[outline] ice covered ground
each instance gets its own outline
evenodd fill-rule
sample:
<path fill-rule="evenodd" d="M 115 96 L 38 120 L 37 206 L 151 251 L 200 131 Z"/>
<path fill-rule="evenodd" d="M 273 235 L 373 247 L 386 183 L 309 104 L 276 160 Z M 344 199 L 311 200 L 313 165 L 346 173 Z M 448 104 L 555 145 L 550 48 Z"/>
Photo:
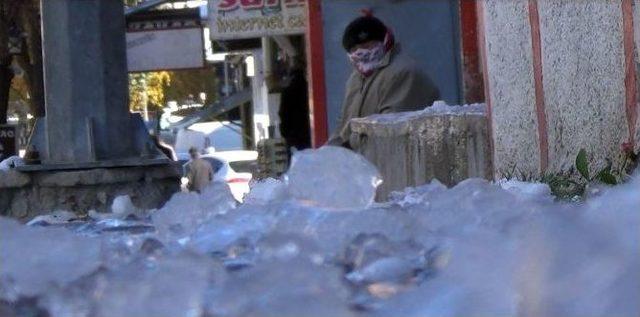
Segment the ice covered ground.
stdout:
<path fill-rule="evenodd" d="M 59 212 L 34 221 L 29 227 L 0 217 L 0 316 L 198 317 L 203 316 L 612 316 L 639 316 L 640 308 L 640 177 L 601 192 L 582 203 L 555 202 L 544 185 L 510 182 L 499 185 L 472 178 L 449 190 L 436 182 L 394 194 L 389 203 L 373 204 L 374 188 L 379 181 L 375 169 L 360 157 L 336 147 L 298 153 L 285 181 L 270 180 L 256 185 L 244 205 L 236 205 L 226 186 L 218 183 L 200 194 L 177 193 L 160 211 L 138 211 L 125 196 L 115 200 L 112 214 L 90 213 L 93 219 L 74 221 L 69 213 Z"/>

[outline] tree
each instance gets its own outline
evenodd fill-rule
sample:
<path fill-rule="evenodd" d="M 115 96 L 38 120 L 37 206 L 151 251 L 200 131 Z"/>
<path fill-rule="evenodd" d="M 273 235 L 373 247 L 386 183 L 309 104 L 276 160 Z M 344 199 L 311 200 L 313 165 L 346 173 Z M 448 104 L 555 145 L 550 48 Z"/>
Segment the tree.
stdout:
<path fill-rule="evenodd" d="M 209 101 L 214 100 L 217 94 L 218 86 L 218 79 L 211 67 L 206 69 L 170 71 L 169 74 L 171 79 L 170 84 L 166 89 L 165 93 L 167 100 L 183 101 L 190 95 L 197 96 L 201 91 L 205 93 Z"/>
<path fill-rule="evenodd" d="M 25 86 L 28 92 L 22 95 L 27 97 L 26 103 L 29 107 L 29 112 L 35 116 L 44 116 L 44 95 L 43 74 L 39 0 L 2 0 L 0 4 L 0 124 L 6 123 L 9 100 L 13 80 L 15 76 L 13 66 L 22 68 Z M 9 43 L 10 37 L 17 39 L 22 48 L 21 52 L 10 52 Z"/>
<path fill-rule="evenodd" d="M 6 123 L 8 107 L 11 97 L 15 98 L 28 106 L 28 112 L 37 117 L 42 117 L 45 113 L 40 10 L 39 0 L 0 0 L 0 124 Z M 188 74 L 180 72 L 158 72 L 131 74 L 130 79 L 130 109 L 135 110 L 141 110 L 148 99 L 149 107 L 163 107 L 166 98 L 180 100 L 190 94 L 197 94 L 204 91 L 209 96 L 214 97 L 216 92 L 215 80 L 210 73 L 203 77 L 199 70 L 194 74 Z M 22 42 L 22 52 L 13 55 L 9 50 L 9 37 L 17 37 Z M 126 6 L 134 6 L 142 2 L 142 0 L 122 0 Z M 15 79 L 14 67 L 20 67 L 22 75 L 18 83 Z"/>
<path fill-rule="evenodd" d="M 167 72 L 161 72 L 134 73 L 129 75 L 129 108 L 133 111 L 143 111 L 145 107 L 149 110 L 156 110 L 162 108 L 165 103 L 165 90 L 171 83 L 171 75 Z"/>
<path fill-rule="evenodd" d="M 17 97 L 27 97 L 23 102 L 28 105 L 30 113 L 38 118 L 45 115 L 44 98 L 44 88 L 41 31 L 40 10 L 40 0 L 0 0 L 0 124 L 6 123 L 8 107 L 12 90 Z M 20 54 L 10 54 L 8 44 L 11 31 L 21 39 L 23 49 Z M 21 67 L 23 74 L 24 86 L 19 89 L 12 89 L 12 83 L 15 76 L 12 67 Z M 123 0 L 126 5 L 137 5 L 142 0 Z M 26 88 L 26 93 L 15 94 L 19 90 Z"/>
<path fill-rule="evenodd" d="M 13 17 L 15 17 L 17 7 L 15 3 L 11 1 L 2 1 L 0 4 L 0 124 L 6 123 L 10 89 L 12 80 L 14 76 L 12 69 L 11 70 L 12 57 L 9 51 L 9 30 L 13 22 Z"/>
<path fill-rule="evenodd" d="M 217 94 L 218 81 L 212 69 L 202 69 L 200 70 L 182 70 L 138 73 L 133 73 L 129 75 L 129 82 L 130 110 L 135 111 L 143 111 L 146 105 L 148 110 L 157 110 L 163 108 L 168 100 L 174 100 L 182 103 L 191 96 L 197 97 L 201 93 L 205 93 L 208 100 L 214 100 Z"/>
<path fill-rule="evenodd" d="M 20 28 L 24 34 L 23 41 L 23 45 L 24 49 L 22 54 L 16 56 L 16 62 L 24 72 L 24 80 L 28 92 L 29 100 L 28 98 L 29 112 L 36 117 L 43 117 L 45 113 L 44 79 L 41 32 L 40 11 L 39 0 L 33 0 L 29 1 L 17 0 L 22 4 L 19 17 Z"/>

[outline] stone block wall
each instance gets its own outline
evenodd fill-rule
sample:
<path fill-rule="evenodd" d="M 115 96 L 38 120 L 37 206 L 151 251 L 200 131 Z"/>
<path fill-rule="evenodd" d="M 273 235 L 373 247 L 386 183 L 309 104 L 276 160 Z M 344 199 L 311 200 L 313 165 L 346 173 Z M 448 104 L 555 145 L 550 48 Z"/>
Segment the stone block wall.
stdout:
<path fill-rule="evenodd" d="M 114 198 L 121 195 L 129 195 L 136 206 L 143 209 L 159 208 L 176 192 L 180 191 L 180 172 L 177 166 L 163 166 L 111 168 L 74 171 L 43 172 L 23 173 L 15 171 L 0 171 L 0 215 L 12 217 L 25 221 L 39 215 L 58 210 L 63 210 L 83 214 L 92 209 L 102 212 L 108 212 Z"/>
<path fill-rule="evenodd" d="M 570 170 L 580 149 L 586 149 L 595 168 L 604 166 L 611 159 L 616 166 L 621 163 L 621 143 L 632 142 L 639 149 L 638 94 L 637 77 L 640 12 L 638 0 L 592 0 L 586 1 L 564 0 L 479 0 L 478 9 L 487 101 L 489 107 L 495 171 L 497 177 L 515 169 L 528 175 L 538 175 L 545 172 L 555 173 Z"/>

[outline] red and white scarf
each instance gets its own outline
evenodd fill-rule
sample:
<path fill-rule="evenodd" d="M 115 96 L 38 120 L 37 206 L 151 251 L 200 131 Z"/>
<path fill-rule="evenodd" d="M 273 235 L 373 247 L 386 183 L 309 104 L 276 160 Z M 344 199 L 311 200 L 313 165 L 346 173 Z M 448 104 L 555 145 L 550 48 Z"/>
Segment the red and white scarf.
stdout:
<path fill-rule="evenodd" d="M 352 64 L 363 76 L 367 77 L 371 75 L 380 67 L 385 56 L 395 45 L 395 40 L 391 31 L 387 30 L 384 41 L 378 43 L 374 46 L 370 48 L 360 48 L 353 52 L 347 54 Z"/>

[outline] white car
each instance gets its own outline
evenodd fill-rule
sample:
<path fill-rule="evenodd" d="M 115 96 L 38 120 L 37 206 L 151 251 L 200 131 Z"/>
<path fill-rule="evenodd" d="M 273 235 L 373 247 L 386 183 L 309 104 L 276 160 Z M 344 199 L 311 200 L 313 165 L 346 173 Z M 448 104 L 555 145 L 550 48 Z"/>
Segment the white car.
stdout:
<path fill-rule="evenodd" d="M 252 179 L 254 171 L 257 165 L 258 152 L 254 151 L 240 151 L 230 151 L 214 152 L 205 154 L 201 154 L 201 158 L 207 161 L 211 164 L 214 171 L 214 181 L 224 182 L 227 183 L 235 199 L 242 202 L 245 196 L 249 191 L 249 184 Z M 185 176 L 187 172 L 185 165 L 189 160 L 189 153 L 178 153 L 179 162 L 185 167 L 183 171 Z M 182 180 L 183 185 L 186 185 L 186 176 Z"/>

